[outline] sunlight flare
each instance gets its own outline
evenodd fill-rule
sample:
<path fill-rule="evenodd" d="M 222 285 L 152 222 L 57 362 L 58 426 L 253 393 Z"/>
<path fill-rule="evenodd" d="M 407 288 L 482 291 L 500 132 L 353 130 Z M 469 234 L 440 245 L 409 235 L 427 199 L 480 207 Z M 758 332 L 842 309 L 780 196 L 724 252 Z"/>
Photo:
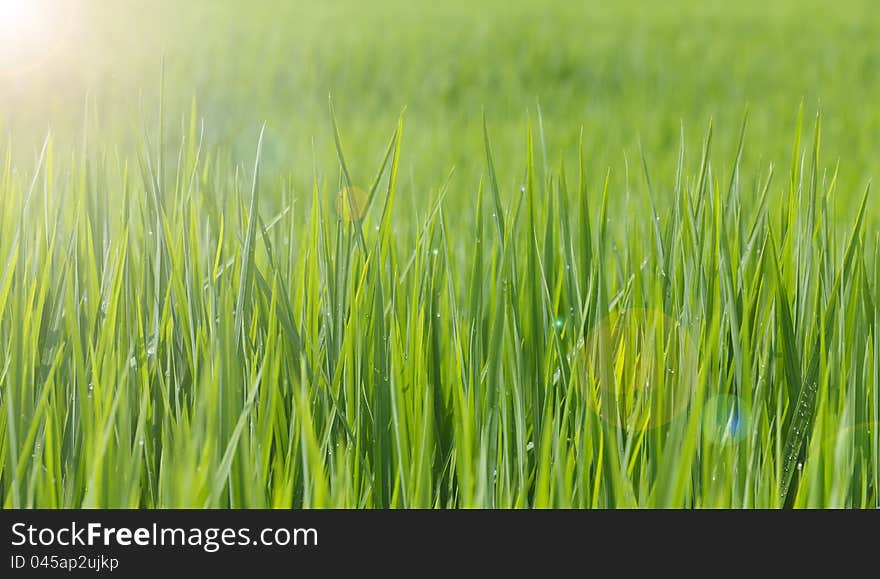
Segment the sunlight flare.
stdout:
<path fill-rule="evenodd" d="M 58 47 L 63 35 L 64 25 L 69 19 L 69 11 L 70 3 L 55 2 L 51 0 L 0 0 L 0 75 L 19 72 L 33 68 L 45 60 L 52 51 Z"/>

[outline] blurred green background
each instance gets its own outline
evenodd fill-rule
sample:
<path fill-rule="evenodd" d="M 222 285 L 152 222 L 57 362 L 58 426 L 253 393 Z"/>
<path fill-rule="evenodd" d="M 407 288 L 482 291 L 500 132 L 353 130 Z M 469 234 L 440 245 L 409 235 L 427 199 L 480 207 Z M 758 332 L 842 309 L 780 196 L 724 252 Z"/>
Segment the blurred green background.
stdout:
<path fill-rule="evenodd" d="M 406 107 L 401 202 L 421 211 L 454 166 L 450 203 L 462 202 L 473 195 L 485 166 L 480 119 L 486 111 L 502 186 L 516 192 L 525 164 L 525 132 L 530 123 L 537 133 L 540 106 L 547 163 L 574 162 L 580 128 L 590 169 L 598 183 L 610 165 L 617 185 L 634 192 L 642 191 L 638 143 L 642 145 L 658 189 L 667 188 L 675 167 L 682 126 L 689 160 L 694 163 L 710 117 L 715 121 L 715 155 L 721 167 L 730 167 L 744 110 L 751 112 L 743 175 L 753 179 L 773 161 L 779 169 L 777 185 L 783 188 L 791 158 L 798 107 L 803 102 L 807 119 L 822 110 L 824 160 L 830 168 L 840 159 L 841 209 L 849 213 L 866 181 L 880 173 L 880 16 L 872 0 L 794 0 L 540 1 L 507 0 L 430 2 L 394 0 L 252 1 L 218 0 L 58 0 L 43 4 L 46 40 L 24 50 L 10 49 L 9 35 L 0 45 L 0 132 L 15 142 L 14 153 L 27 168 L 49 126 L 58 144 L 81 144 L 84 134 L 99 147 L 123 154 L 144 138 L 144 125 L 155 134 L 163 58 L 165 63 L 166 123 L 170 146 L 177 142 L 194 102 L 205 123 L 207 143 L 219 154 L 249 167 L 261 122 L 268 122 L 265 171 L 290 177 L 298 191 L 310 192 L 313 170 L 336 180 L 327 98 L 332 93 L 354 179 L 366 182 L 375 170 L 401 110 Z M 0 0 L 11 6 L 24 0 Z"/>

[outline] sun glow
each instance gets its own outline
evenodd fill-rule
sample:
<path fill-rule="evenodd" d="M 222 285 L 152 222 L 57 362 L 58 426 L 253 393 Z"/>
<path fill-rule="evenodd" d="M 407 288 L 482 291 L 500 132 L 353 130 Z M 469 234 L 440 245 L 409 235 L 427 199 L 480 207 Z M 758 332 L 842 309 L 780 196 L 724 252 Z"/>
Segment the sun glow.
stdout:
<path fill-rule="evenodd" d="M 31 40 L 39 27 L 39 3 L 28 0 L 0 0 L 0 41 L 5 46 L 13 45 Z"/>
<path fill-rule="evenodd" d="M 58 9 L 65 4 L 49 0 L 0 0 L 0 73 L 12 73 L 32 68 L 44 60 L 57 47 L 62 36 L 63 27 L 58 26 L 65 21 Z"/>

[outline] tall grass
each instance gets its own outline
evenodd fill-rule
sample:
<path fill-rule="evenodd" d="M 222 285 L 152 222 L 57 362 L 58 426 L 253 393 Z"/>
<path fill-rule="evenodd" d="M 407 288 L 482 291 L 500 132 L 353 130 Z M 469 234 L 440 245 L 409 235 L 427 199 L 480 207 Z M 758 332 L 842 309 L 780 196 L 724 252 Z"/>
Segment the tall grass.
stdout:
<path fill-rule="evenodd" d="M 87 141 L 63 156 L 49 138 L 27 168 L 13 163 L 14 140 L 5 144 L 0 184 L 0 493 L 7 507 L 880 507 L 879 239 L 865 228 L 866 191 L 836 191 L 837 168 L 822 164 L 820 118 L 810 138 L 795 137 L 791 166 L 748 175 L 741 172 L 742 151 L 762 145 L 747 142 L 745 121 L 734 159 L 713 156 L 711 125 L 692 167 L 683 137 L 672 182 L 656 181 L 647 149 L 621 191 L 609 176 L 624 169 L 593 167 L 581 148 L 578 167 L 548 165 L 541 124 L 522 139 L 526 161 L 521 176 L 497 173 L 489 122 L 484 124 L 484 177 L 456 195 L 470 203 L 446 204 L 451 179 L 430 192 L 429 211 L 412 216 L 396 210 L 401 151 L 405 149 L 403 120 L 390 132 L 386 150 L 372 151 L 373 175 L 351 173 L 342 127 L 331 124 L 339 165 L 295 169 L 313 175 L 311 192 L 296 191 L 288 178 L 260 179 L 260 145 L 248 166 L 232 164 L 206 143 L 194 110 L 183 141 L 171 148 L 162 129 L 145 128 L 139 153 L 131 158 Z M 858 196 L 861 210 L 846 226 L 832 215 L 840 196 Z M 628 214 L 609 211 L 609 199 L 638 199 Z"/>

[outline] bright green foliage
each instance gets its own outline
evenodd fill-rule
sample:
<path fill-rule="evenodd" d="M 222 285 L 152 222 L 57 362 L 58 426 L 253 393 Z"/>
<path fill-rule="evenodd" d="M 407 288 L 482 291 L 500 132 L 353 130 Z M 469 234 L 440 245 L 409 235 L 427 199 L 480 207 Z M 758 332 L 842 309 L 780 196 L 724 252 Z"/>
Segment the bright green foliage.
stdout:
<path fill-rule="evenodd" d="M 0 87 L 0 449 L 0 498 L 4 507 L 697 507 L 879 507 L 880 498 L 880 246 L 874 197 L 865 183 L 876 164 L 878 112 L 867 104 L 880 90 L 877 47 L 862 40 L 880 25 L 860 0 L 841 11 L 819 2 L 584 3 L 491 4 L 497 28 L 466 19 L 466 3 L 420 12 L 386 0 L 376 3 L 331 2 L 273 10 L 256 1 L 250 13 L 196 0 L 180 5 L 179 22 L 203 22 L 180 37 L 169 19 L 155 30 L 169 52 L 161 75 L 159 47 L 123 48 L 132 78 L 119 77 L 107 50 L 85 50 L 79 57 L 95 66 L 71 71 L 72 86 L 97 82 L 83 121 L 81 107 L 52 102 L 51 82 L 35 75 Z M 791 123 L 802 98 L 826 115 Z M 144 94 L 142 110 L 121 96 L 134 86 Z"/>
<path fill-rule="evenodd" d="M 820 165 L 818 117 L 814 140 L 806 155 L 798 141 L 788 183 L 775 187 L 772 169 L 760 178 L 742 177 L 737 160 L 713 163 L 710 129 L 697 167 L 680 166 L 664 209 L 616 224 L 606 211 L 610 190 L 584 166 L 572 185 L 561 168 L 537 179 L 532 134 L 528 134 L 525 184 L 514 192 L 500 186 L 494 167 L 489 126 L 485 133 L 487 177 L 473 201 L 477 229 L 463 230 L 440 189 L 413 240 L 396 237 L 394 205 L 404 127 L 402 118 L 376 171 L 363 220 L 344 219 L 334 213 L 337 189 L 355 182 L 347 169 L 343 139 L 337 134 L 339 177 L 332 186 L 317 179 L 310 200 L 294 198 L 282 179 L 267 183 L 259 178 L 260 146 L 249 174 L 213 162 L 194 133 L 174 165 L 147 144 L 136 167 L 90 156 L 59 162 L 48 139 L 32 176 L 23 177 L 7 162 L 2 173 L 2 307 L 3 467 L 0 484 L 5 506 L 390 507 L 876 506 L 878 461 L 876 354 L 877 241 L 864 237 L 865 194 L 856 222 L 845 228 L 829 217 L 837 179 Z M 269 193 L 282 200 L 282 211 L 264 215 L 260 200 Z M 644 162 L 644 193 L 653 199 L 655 186 Z"/>

